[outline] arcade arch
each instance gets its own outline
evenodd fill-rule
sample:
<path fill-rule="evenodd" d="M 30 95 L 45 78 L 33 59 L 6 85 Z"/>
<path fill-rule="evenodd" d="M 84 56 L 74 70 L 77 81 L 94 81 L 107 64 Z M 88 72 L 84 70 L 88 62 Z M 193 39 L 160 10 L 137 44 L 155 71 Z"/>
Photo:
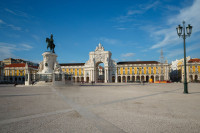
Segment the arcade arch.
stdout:
<path fill-rule="evenodd" d="M 95 51 L 89 53 L 89 59 L 85 64 L 84 69 L 85 67 L 85 73 L 84 77 L 85 81 L 87 80 L 86 76 L 88 75 L 89 79 L 89 82 L 98 82 L 99 80 L 105 83 L 109 82 L 113 82 L 112 81 L 114 78 L 116 83 L 117 81 L 117 77 L 116 79 L 117 73 L 116 74 L 117 63 L 111 59 L 112 53 L 109 51 L 105 51 L 103 46 L 99 43 L 100 44 L 96 47 Z M 103 64 L 104 69 L 103 70 L 101 74 L 103 74 L 103 76 L 99 77 L 100 76 L 99 72 L 100 72 L 98 68 L 99 66 L 99 64 Z M 115 78 L 112 77 L 114 76 Z"/>
<path fill-rule="evenodd" d="M 105 78 L 104 67 L 104 63 L 103 62 L 100 62 L 96 63 L 96 69 L 95 67 L 96 71 L 95 69 L 96 73 L 96 82 L 103 83 L 104 83 Z"/>

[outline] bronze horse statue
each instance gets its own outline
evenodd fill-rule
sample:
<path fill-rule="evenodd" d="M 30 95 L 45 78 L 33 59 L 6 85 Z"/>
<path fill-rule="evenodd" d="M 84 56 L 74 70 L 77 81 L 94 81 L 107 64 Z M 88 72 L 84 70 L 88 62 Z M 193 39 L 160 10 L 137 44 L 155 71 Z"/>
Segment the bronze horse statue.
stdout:
<path fill-rule="evenodd" d="M 53 38 L 53 36 L 52 33 L 50 38 L 46 38 L 47 48 L 47 49 L 50 48 L 50 51 L 54 53 L 56 52 L 54 50 L 55 46 Z"/>

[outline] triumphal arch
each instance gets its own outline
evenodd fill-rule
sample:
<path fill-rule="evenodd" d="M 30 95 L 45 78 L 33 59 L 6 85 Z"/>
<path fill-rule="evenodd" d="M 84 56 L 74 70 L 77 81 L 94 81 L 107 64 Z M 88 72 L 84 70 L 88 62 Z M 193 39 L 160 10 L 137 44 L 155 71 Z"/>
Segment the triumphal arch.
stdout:
<path fill-rule="evenodd" d="M 105 51 L 103 46 L 99 43 L 95 50 L 89 53 L 89 60 L 84 63 L 66 63 L 58 64 L 61 66 L 62 72 L 66 74 L 71 75 L 71 80 L 74 82 L 102 82 L 106 83 L 115 82 L 119 83 L 134 82 L 142 81 L 147 82 L 164 81 L 169 80 L 169 66 L 168 62 L 162 63 L 155 61 L 131 61 L 117 62 L 117 63 L 111 58 L 112 54 L 110 51 Z M 103 63 L 103 67 L 101 66 Z"/>
<path fill-rule="evenodd" d="M 84 79 L 86 82 L 89 78 L 89 82 L 96 82 L 98 81 L 99 73 L 100 75 L 99 69 L 98 67 L 100 63 L 103 63 L 104 65 L 104 71 L 103 69 L 104 75 L 104 79 L 103 77 L 105 83 L 109 82 L 113 82 L 114 79 L 116 83 L 117 81 L 117 65 L 115 61 L 111 59 L 112 53 L 109 51 L 105 51 L 103 46 L 102 46 L 100 42 L 99 44 L 96 48 L 95 51 L 90 52 L 89 55 L 89 60 L 85 63 L 84 68 Z"/>

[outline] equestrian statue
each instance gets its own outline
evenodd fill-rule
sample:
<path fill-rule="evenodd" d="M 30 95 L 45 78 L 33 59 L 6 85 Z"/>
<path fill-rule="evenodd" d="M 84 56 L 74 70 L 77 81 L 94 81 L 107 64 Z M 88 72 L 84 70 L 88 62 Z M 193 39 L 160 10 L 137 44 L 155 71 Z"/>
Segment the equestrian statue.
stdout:
<path fill-rule="evenodd" d="M 53 34 L 52 33 L 50 38 L 46 38 L 47 48 L 47 49 L 50 48 L 50 51 L 54 53 L 56 52 L 54 50 L 55 46 L 53 38 Z"/>

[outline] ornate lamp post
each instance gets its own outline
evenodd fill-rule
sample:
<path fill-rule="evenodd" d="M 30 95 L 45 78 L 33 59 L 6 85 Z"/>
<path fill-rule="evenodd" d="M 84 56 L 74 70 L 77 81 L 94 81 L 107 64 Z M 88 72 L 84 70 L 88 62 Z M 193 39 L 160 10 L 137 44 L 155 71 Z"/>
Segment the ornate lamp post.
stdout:
<path fill-rule="evenodd" d="M 187 95 L 188 91 L 187 76 L 186 67 L 186 52 L 185 43 L 185 39 L 191 35 L 192 31 L 192 27 L 189 23 L 188 25 L 189 26 L 185 28 L 185 21 L 183 21 L 183 27 L 180 25 L 178 25 L 177 29 L 176 27 L 178 36 L 183 38 L 184 42 L 184 93 L 186 93 Z M 186 29 L 187 34 L 186 36 L 185 30 Z"/>

